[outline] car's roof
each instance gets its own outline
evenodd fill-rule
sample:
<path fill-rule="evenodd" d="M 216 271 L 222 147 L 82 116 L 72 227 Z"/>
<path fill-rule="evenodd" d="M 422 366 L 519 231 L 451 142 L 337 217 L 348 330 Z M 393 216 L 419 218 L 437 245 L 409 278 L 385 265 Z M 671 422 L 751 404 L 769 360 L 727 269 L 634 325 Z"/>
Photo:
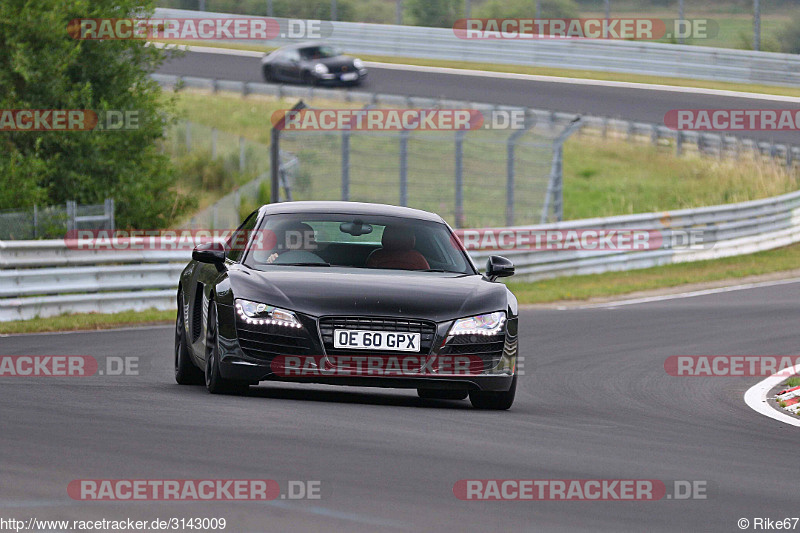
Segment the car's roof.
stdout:
<path fill-rule="evenodd" d="M 318 213 L 388 216 L 440 222 L 444 222 L 440 216 L 434 213 L 416 209 L 385 204 L 338 201 L 298 201 L 294 202 L 283 202 L 264 205 L 261 209 L 264 214 Z"/>
<path fill-rule="evenodd" d="M 322 46 L 330 46 L 327 43 L 315 41 L 305 41 L 307 42 L 295 43 L 284 46 L 278 49 L 280 50 L 295 49 L 310 48 Z"/>

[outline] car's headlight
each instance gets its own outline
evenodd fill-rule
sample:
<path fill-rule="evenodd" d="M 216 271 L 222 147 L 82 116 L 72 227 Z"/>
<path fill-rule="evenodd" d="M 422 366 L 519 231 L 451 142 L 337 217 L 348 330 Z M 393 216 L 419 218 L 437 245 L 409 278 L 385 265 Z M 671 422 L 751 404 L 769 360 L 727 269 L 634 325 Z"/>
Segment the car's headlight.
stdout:
<path fill-rule="evenodd" d="M 326 74 L 330 71 L 329 70 L 327 66 L 321 63 L 317 63 L 314 67 L 314 72 L 318 74 Z"/>
<path fill-rule="evenodd" d="M 456 320 L 447 335 L 495 335 L 503 332 L 504 324 L 506 320 L 506 316 L 504 312 L 495 312 Z"/>
<path fill-rule="evenodd" d="M 294 313 L 290 311 L 265 304 L 242 299 L 236 299 L 235 302 L 236 311 L 240 318 L 246 322 L 252 324 L 277 325 L 296 328 L 301 328 L 302 326 Z"/>
<path fill-rule="evenodd" d="M 364 64 L 360 59 L 356 58 L 355 60 L 354 58 L 353 64 L 354 68 L 359 69 L 359 70 L 364 68 Z"/>

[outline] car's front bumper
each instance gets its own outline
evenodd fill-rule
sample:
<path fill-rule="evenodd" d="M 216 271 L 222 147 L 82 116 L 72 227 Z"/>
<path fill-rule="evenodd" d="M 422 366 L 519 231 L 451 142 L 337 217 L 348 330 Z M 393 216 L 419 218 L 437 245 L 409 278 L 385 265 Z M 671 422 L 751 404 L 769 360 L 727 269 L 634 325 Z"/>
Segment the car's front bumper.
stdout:
<path fill-rule="evenodd" d="M 403 368 L 400 373 L 384 366 L 384 375 L 378 375 L 374 372 L 358 372 L 346 364 L 336 366 L 352 354 L 330 355 L 330 347 L 326 348 L 320 324 L 325 320 L 301 314 L 296 314 L 303 325 L 306 340 L 301 353 L 283 353 L 253 350 L 253 346 L 261 345 L 270 339 L 266 330 L 263 338 L 254 338 L 251 329 L 246 342 L 232 306 L 217 305 L 220 320 L 219 335 L 220 371 L 224 378 L 251 382 L 270 381 L 282 381 L 393 388 L 418 388 L 504 391 L 510 388 L 517 366 L 518 338 L 516 331 L 516 317 L 508 322 L 514 326 L 508 328 L 496 354 L 482 360 L 471 354 L 469 349 L 460 351 L 452 348 L 463 348 L 463 344 L 445 342 L 452 322 L 438 323 L 430 341 L 430 354 L 410 353 L 395 355 L 378 352 L 358 352 L 360 358 L 398 357 L 402 360 L 406 355 L 422 365 L 416 370 Z M 294 369 L 303 368 L 303 372 L 287 371 L 288 358 L 296 358 Z M 455 362 L 469 360 L 468 366 L 446 365 L 444 361 Z M 436 360 L 446 366 L 435 367 Z"/>
<path fill-rule="evenodd" d="M 491 391 L 507 391 L 511 386 L 514 373 L 489 373 L 462 375 L 440 375 L 432 374 L 379 376 L 373 375 L 326 375 L 290 376 L 275 372 L 270 364 L 256 363 L 250 360 L 229 355 L 220 360 L 220 369 L 222 377 L 254 383 L 264 381 L 280 381 L 302 383 L 312 383 L 349 386 L 397 388 L 418 388 Z"/>
<path fill-rule="evenodd" d="M 367 69 L 354 70 L 354 71 L 335 73 L 322 74 L 312 73 L 318 83 L 345 83 L 343 84 L 352 83 L 357 83 L 367 77 Z M 355 78 L 351 76 L 355 74 Z"/>

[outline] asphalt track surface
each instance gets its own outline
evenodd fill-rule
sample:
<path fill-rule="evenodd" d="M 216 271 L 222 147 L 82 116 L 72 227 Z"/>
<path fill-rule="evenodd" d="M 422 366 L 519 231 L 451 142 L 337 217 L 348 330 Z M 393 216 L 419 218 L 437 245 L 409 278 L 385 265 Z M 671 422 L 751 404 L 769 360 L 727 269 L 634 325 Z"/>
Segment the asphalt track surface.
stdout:
<path fill-rule="evenodd" d="M 666 375 L 662 363 L 675 354 L 797 354 L 800 283 L 606 309 L 524 310 L 521 316 L 521 352 L 526 357 L 515 404 L 507 413 L 471 410 L 468 401 L 420 401 L 412 391 L 262 383 L 243 397 L 209 395 L 203 388 L 174 384 L 171 367 L 172 329 L 165 327 L 0 338 L 2 355 L 92 355 L 102 363 L 108 356 L 140 358 L 139 376 L 71 378 L 1 377 L 2 419 L 0 434 L 0 518 L 99 519 L 193 517 L 226 517 L 229 531 L 612 531 L 738 531 L 737 519 L 797 517 L 797 429 L 755 413 L 742 400 L 744 391 L 762 378 L 682 378 Z M 87 502 L 70 500 L 65 489 L 72 479 L 275 479 L 283 490 L 288 480 L 321 480 L 323 498 L 317 501 L 227 502 Z M 707 481 L 706 500 L 498 502 L 460 501 L 452 493 L 456 480 L 476 479 L 643 479 Z"/>
<path fill-rule="evenodd" d="M 674 109 L 798 109 L 798 104 L 757 99 L 632 88 L 626 88 L 516 79 L 509 79 L 441 73 L 421 72 L 371 67 L 368 78 L 360 89 L 377 93 L 444 98 L 507 105 L 527 106 L 533 108 L 601 116 L 661 124 L 667 111 Z M 262 82 L 259 58 L 223 54 L 188 52 L 182 57 L 174 58 L 159 69 L 160 73 L 254 82 Z M 800 143 L 800 136 L 797 131 L 754 132 L 737 132 L 739 136 L 766 141 L 794 144 Z"/>

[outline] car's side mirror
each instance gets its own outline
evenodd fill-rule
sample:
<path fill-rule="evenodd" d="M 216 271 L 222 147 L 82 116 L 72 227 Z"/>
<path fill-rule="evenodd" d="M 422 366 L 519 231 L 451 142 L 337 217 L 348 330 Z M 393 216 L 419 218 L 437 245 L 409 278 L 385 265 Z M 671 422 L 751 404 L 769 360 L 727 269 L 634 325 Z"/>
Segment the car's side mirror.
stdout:
<path fill-rule="evenodd" d="M 514 275 L 515 271 L 515 268 L 512 262 L 508 259 L 502 256 L 492 256 L 487 260 L 486 271 L 486 276 L 490 281 L 494 281 L 498 278 L 503 277 L 508 277 Z"/>
<path fill-rule="evenodd" d="M 213 264 L 219 268 L 223 266 L 225 261 L 225 249 L 223 243 L 213 242 L 198 244 L 192 252 L 192 259 L 202 263 Z"/>

